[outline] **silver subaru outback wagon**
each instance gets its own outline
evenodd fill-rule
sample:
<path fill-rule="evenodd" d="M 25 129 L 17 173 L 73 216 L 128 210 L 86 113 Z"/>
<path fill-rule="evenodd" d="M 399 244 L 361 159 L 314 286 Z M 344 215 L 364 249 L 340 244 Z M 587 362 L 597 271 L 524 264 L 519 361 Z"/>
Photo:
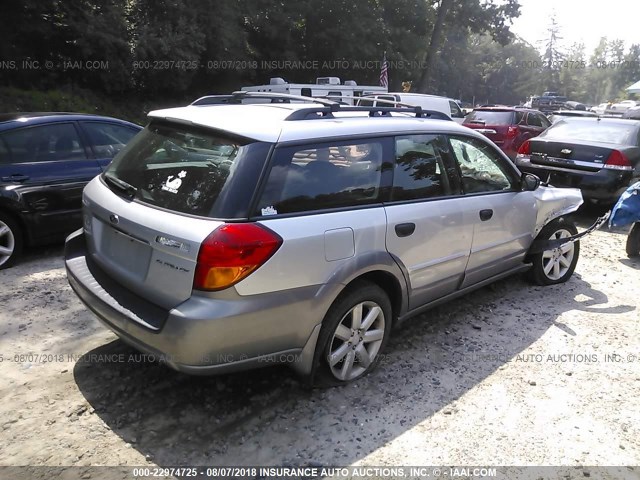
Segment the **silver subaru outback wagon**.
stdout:
<path fill-rule="evenodd" d="M 418 109 L 349 107 L 323 103 L 290 103 L 197 105 L 151 112 L 149 124 L 114 160 L 106 172 L 87 185 L 83 198 L 83 228 L 66 239 L 65 261 L 70 285 L 87 307 L 125 342 L 157 357 L 179 371 L 194 374 L 213 374 L 286 362 L 313 383 L 342 383 L 356 380 L 374 368 L 393 325 L 438 304 L 506 276 L 525 271 L 539 285 L 565 282 L 575 270 L 579 252 L 575 226 L 565 218 L 583 202 L 579 190 L 544 187 L 534 175 L 522 174 L 498 148 L 479 133 Z"/>

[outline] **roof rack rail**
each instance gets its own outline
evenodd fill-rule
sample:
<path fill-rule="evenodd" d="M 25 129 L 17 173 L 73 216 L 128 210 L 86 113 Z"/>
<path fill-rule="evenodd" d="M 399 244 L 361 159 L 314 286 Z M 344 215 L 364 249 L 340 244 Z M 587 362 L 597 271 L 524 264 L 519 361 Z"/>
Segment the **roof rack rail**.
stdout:
<path fill-rule="evenodd" d="M 417 118 L 427 118 L 452 121 L 450 117 L 443 112 L 422 109 L 421 107 L 388 100 L 380 100 L 380 102 L 392 105 L 391 107 L 371 107 L 342 105 L 336 101 L 304 96 L 266 92 L 237 91 L 227 95 L 213 95 L 201 97 L 190 105 L 195 106 L 230 104 L 242 104 L 244 99 L 268 99 L 273 103 L 289 103 L 295 101 L 320 104 L 322 106 L 305 108 L 293 112 L 285 119 L 290 121 L 295 120 L 304 120 L 322 118 L 334 118 L 333 112 L 369 112 L 369 117 L 384 116 L 389 116 L 393 113 L 415 114 Z M 343 97 L 341 98 L 358 99 L 363 97 Z"/>
<path fill-rule="evenodd" d="M 335 106 L 312 107 L 296 110 L 284 119 L 288 121 L 309 120 L 327 118 L 336 118 L 333 113 L 350 112 L 368 112 L 370 117 L 391 117 L 391 113 L 397 113 L 414 114 L 416 118 L 425 118 L 452 121 L 450 117 L 442 112 L 431 110 L 423 110 L 420 106 L 400 107 L 374 107 L 352 106 L 343 106 L 339 104 Z"/>
<path fill-rule="evenodd" d="M 335 101 L 297 95 L 267 92 L 236 91 L 231 94 L 225 95 L 210 95 L 201 97 L 190 104 L 193 106 L 216 105 L 225 104 L 242 104 L 244 99 L 263 99 L 272 101 L 264 103 L 289 103 L 293 100 L 299 102 L 316 103 L 327 106 L 335 106 L 340 104 Z"/>

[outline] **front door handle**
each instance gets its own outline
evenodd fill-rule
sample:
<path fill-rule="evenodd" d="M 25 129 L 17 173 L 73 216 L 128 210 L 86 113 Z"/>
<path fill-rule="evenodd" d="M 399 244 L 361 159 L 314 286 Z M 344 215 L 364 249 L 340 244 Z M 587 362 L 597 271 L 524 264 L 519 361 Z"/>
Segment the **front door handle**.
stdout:
<path fill-rule="evenodd" d="M 7 182 L 22 182 L 26 181 L 30 179 L 30 177 L 22 174 L 13 174 L 9 176 L 2 177 L 1 180 Z"/>
<path fill-rule="evenodd" d="M 416 227 L 415 223 L 403 223 L 395 226 L 395 231 L 398 237 L 406 237 L 412 235 L 414 232 Z"/>
<path fill-rule="evenodd" d="M 479 212 L 479 214 L 481 221 L 487 221 L 492 218 L 493 214 L 494 213 L 492 209 L 484 209 Z"/>

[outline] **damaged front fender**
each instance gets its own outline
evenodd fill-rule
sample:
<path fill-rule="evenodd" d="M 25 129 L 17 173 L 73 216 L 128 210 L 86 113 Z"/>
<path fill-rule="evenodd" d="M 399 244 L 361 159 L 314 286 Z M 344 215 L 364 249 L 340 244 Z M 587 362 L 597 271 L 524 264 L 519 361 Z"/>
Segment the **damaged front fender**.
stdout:
<path fill-rule="evenodd" d="M 565 188 L 558 188 L 546 186 L 541 186 L 532 193 L 537 205 L 537 216 L 534 237 L 535 238 L 545 225 L 555 219 L 573 212 L 577 211 L 583 201 L 582 193 L 579 189 Z"/>

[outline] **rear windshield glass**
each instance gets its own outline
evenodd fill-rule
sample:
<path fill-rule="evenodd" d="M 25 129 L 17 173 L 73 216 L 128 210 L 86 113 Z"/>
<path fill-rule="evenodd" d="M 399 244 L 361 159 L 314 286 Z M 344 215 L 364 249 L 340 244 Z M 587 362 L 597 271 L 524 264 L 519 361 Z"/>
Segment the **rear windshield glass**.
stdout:
<path fill-rule="evenodd" d="M 465 119 L 464 123 L 477 123 L 487 125 L 511 125 L 513 122 L 513 118 L 514 112 L 510 111 L 487 111 L 477 110 L 470 113 Z"/>
<path fill-rule="evenodd" d="M 120 154 L 116 156 L 104 175 L 105 182 L 114 190 L 120 189 L 137 199 L 146 203 L 178 212 L 200 216 L 217 217 L 221 199 L 230 197 L 228 191 L 235 175 L 238 175 L 238 166 L 252 144 L 242 144 L 237 140 L 175 125 L 153 124 L 143 130 Z M 264 163 L 264 158 L 257 160 Z"/>
<path fill-rule="evenodd" d="M 573 118 L 561 120 L 548 129 L 542 136 L 549 139 L 555 139 L 585 141 L 589 141 L 622 145 L 637 145 L 637 128 L 634 124 L 610 123 L 600 120 L 585 120 Z"/>

